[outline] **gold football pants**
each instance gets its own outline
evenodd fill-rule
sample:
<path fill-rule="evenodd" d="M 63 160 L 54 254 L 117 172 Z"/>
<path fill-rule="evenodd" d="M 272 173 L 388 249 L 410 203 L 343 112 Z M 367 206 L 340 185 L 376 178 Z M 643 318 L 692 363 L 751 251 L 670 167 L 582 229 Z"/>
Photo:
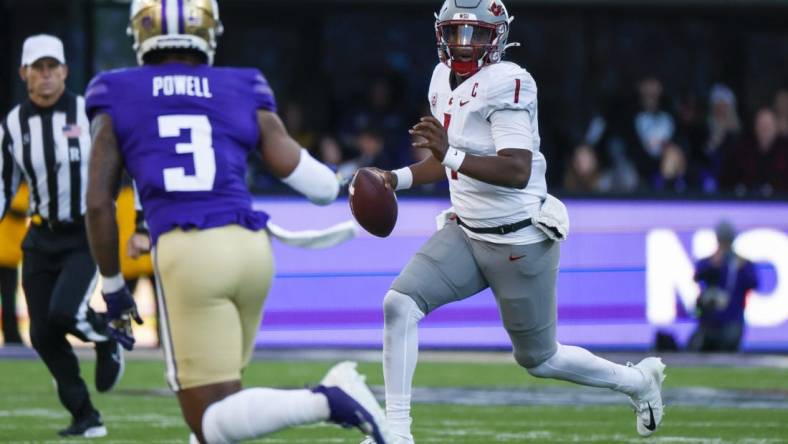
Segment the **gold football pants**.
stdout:
<path fill-rule="evenodd" d="M 154 250 L 154 265 L 157 278 L 162 342 L 166 363 L 166 379 L 174 391 L 240 379 L 242 370 L 249 363 L 262 316 L 262 308 L 272 281 L 273 259 L 269 238 L 266 230 L 254 232 L 236 225 L 217 228 L 185 231 L 176 229 L 161 235 Z"/>

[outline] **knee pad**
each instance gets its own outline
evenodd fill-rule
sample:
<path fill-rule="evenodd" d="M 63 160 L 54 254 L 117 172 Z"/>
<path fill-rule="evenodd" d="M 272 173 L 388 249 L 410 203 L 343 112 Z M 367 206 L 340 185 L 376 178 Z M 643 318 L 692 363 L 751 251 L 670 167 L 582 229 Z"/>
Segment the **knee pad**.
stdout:
<path fill-rule="evenodd" d="M 536 371 L 539 368 L 541 364 L 547 361 L 539 358 L 536 354 L 525 351 L 521 351 L 515 350 L 514 355 L 515 360 L 519 365 L 523 367 L 530 373 L 535 376 L 540 376 L 532 372 Z"/>
<path fill-rule="evenodd" d="M 535 377 L 542 378 L 550 378 L 552 374 L 552 370 L 546 361 L 533 366 L 529 367 L 522 364 L 526 369 L 529 374 Z"/>
<path fill-rule="evenodd" d="M 515 349 L 514 354 L 515 359 L 519 365 L 523 367 L 532 375 L 536 377 L 550 377 L 551 372 L 549 363 L 558 353 L 558 348 L 561 346 L 557 344 L 555 350 L 521 350 Z"/>
<path fill-rule="evenodd" d="M 414 300 L 409 296 L 398 292 L 394 290 L 389 290 L 385 296 L 383 305 L 385 321 L 389 323 L 394 322 L 403 321 L 409 318 L 413 319 L 418 322 L 425 316 Z"/>

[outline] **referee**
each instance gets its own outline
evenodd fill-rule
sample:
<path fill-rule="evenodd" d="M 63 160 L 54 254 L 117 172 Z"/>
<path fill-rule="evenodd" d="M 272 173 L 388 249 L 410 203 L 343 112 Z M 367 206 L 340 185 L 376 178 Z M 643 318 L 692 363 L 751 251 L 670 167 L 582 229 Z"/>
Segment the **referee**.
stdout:
<path fill-rule="evenodd" d="M 83 341 L 95 343 L 96 357 L 95 385 L 98 392 L 109 391 L 121 377 L 123 368 L 122 350 L 118 343 L 107 336 L 107 323 L 103 316 L 94 312 L 87 304 L 98 281 L 97 268 L 90 254 L 84 223 L 86 175 L 90 149 L 89 125 L 83 98 L 65 90 L 65 80 L 68 74 L 62 42 L 54 36 L 36 34 L 24 42 L 20 74 L 27 87 L 28 99 L 14 108 L 2 122 L 0 130 L 0 220 L 4 215 L 23 175 L 30 188 L 31 225 L 23 241 L 23 262 L 22 281 L 29 313 L 31 343 L 55 379 L 60 401 L 73 417 L 71 425 L 58 433 L 63 436 L 102 437 L 107 433 L 98 412 L 91 402 L 86 384 L 80 377 L 79 361 L 65 335 L 71 334 Z"/>

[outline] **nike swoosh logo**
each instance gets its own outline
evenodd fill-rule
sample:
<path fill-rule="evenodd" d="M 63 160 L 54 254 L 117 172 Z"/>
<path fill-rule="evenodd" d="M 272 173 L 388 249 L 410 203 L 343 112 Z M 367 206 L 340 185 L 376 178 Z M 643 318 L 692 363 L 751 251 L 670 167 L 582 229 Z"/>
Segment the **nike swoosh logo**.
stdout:
<path fill-rule="evenodd" d="M 526 256 L 527 255 L 516 256 L 510 255 L 509 258 L 510 261 L 516 261 Z"/>
<path fill-rule="evenodd" d="M 656 429 L 656 425 L 652 409 L 649 402 L 648 404 L 650 417 L 650 421 L 648 424 L 644 424 L 645 428 L 652 432 Z"/>
<path fill-rule="evenodd" d="M 460 101 L 459 103 L 460 107 L 464 106 L 470 102 L 471 101 L 464 101 L 466 102 Z"/>

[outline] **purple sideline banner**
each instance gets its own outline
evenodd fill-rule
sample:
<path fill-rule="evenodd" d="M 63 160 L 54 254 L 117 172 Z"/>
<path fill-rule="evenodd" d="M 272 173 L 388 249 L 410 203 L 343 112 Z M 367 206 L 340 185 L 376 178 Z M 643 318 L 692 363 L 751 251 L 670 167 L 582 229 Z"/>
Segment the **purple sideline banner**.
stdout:
<path fill-rule="evenodd" d="M 747 297 L 745 350 L 788 350 L 788 202 L 722 202 L 567 200 L 571 222 L 570 237 L 562 245 L 561 267 L 558 282 L 558 339 L 563 343 L 610 349 L 649 349 L 658 330 L 673 333 L 682 347 L 695 325 L 691 316 L 698 290 L 692 278 L 694 260 L 711 254 L 717 245 L 711 228 L 722 218 L 730 220 L 741 233 L 734 246 L 739 254 L 757 263 L 761 285 Z M 447 199 L 400 199 L 398 224 L 391 236 L 381 240 L 362 231 L 358 238 L 328 250 L 307 250 L 290 247 L 274 241 L 276 274 L 257 341 L 257 347 L 380 347 L 382 342 L 382 299 L 394 278 L 435 229 L 435 215 L 450 206 Z M 464 301 L 442 307 L 425 318 L 420 325 L 420 343 L 423 348 L 509 348 L 510 342 L 501 322 L 493 295 L 487 290 Z M 317 207 L 303 200 L 268 198 L 256 200 L 255 206 L 268 212 L 275 223 L 289 230 L 324 228 L 352 218 L 346 200 L 327 207 Z"/>

